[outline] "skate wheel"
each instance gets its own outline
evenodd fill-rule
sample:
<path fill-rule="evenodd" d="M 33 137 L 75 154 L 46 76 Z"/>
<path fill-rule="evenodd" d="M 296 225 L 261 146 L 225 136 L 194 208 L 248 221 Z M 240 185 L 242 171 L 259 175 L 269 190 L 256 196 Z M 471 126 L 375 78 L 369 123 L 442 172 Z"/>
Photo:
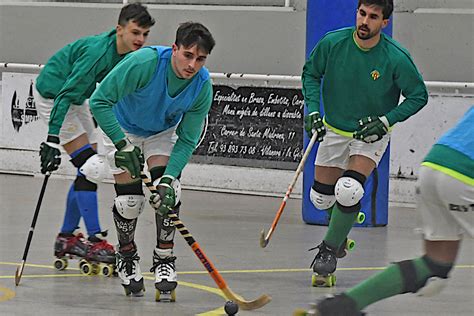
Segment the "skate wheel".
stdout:
<path fill-rule="evenodd" d="M 325 276 L 313 274 L 312 277 L 312 286 L 315 287 L 330 287 L 335 286 L 336 282 L 336 276 L 333 274 L 331 274 L 327 276 Z"/>
<path fill-rule="evenodd" d="M 171 298 L 170 300 L 171 302 L 175 302 L 176 300 L 176 294 L 175 290 L 172 290 L 171 293 Z"/>
<path fill-rule="evenodd" d="M 93 263 L 91 264 L 92 268 L 91 275 L 97 275 L 99 274 L 101 270 L 99 265 L 95 263 Z"/>
<path fill-rule="evenodd" d="M 82 262 L 81 264 L 80 262 L 80 270 L 82 274 L 87 275 L 92 275 L 93 268 L 91 263 L 86 262 Z"/>
<path fill-rule="evenodd" d="M 156 302 L 160 302 L 161 300 L 161 292 L 158 290 L 156 290 L 155 295 L 155 300 Z"/>
<path fill-rule="evenodd" d="M 132 293 L 131 292 L 128 288 L 124 287 L 125 295 L 128 296 Z"/>
<path fill-rule="evenodd" d="M 85 259 L 81 259 L 79 262 L 79 269 L 81 270 L 83 265 L 88 263 Z"/>
<path fill-rule="evenodd" d="M 357 216 L 357 223 L 360 224 L 364 223 L 365 219 L 365 214 L 363 212 L 359 212 Z"/>
<path fill-rule="evenodd" d="M 67 268 L 68 264 L 68 262 L 66 258 L 59 258 L 54 261 L 54 267 L 58 270 L 65 270 Z"/>
<path fill-rule="evenodd" d="M 352 251 L 355 247 L 356 244 L 354 240 L 350 239 L 347 239 L 346 245 L 346 249 L 350 251 Z"/>
<path fill-rule="evenodd" d="M 109 265 L 105 265 L 101 267 L 101 274 L 107 277 L 109 277 L 113 275 L 114 270 L 114 266 L 110 264 Z"/>
<path fill-rule="evenodd" d="M 307 316 L 307 311 L 303 309 L 297 309 L 293 312 L 293 316 Z"/>

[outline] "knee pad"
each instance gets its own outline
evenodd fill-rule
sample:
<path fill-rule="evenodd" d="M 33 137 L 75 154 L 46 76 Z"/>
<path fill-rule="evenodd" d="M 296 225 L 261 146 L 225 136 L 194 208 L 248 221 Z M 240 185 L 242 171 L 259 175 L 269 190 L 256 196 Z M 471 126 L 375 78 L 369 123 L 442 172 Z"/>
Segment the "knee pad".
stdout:
<path fill-rule="evenodd" d="M 134 219 L 138 217 L 143 211 L 145 206 L 145 197 L 141 195 L 120 195 L 115 198 L 114 204 L 119 215 L 126 219 Z"/>
<path fill-rule="evenodd" d="M 114 202 L 114 205 L 119 215 L 126 219 L 135 219 L 141 214 L 144 209 L 145 205 L 145 195 L 144 197 L 141 181 L 140 181 L 129 184 L 115 184 L 115 188 L 117 195 Z"/>
<path fill-rule="evenodd" d="M 336 202 L 336 198 L 334 194 L 335 185 L 329 185 L 321 183 L 315 180 L 310 192 L 310 199 L 314 206 L 319 209 L 324 210 L 330 209 L 334 204 Z"/>
<path fill-rule="evenodd" d="M 79 172 L 86 177 L 86 179 L 94 183 L 101 182 L 106 175 L 108 170 L 108 166 L 103 158 L 97 155 L 96 151 L 92 148 L 90 144 L 88 144 L 77 150 L 71 154 L 71 161 L 76 168 L 78 168 Z"/>
<path fill-rule="evenodd" d="M 360 173 L 352 170 L 346 170 L 336 183 L 335 188 L 335 196 L 336 200 L 341 207 L 341 211 L 350 213 L 351 212 L 358 212 L 360 209 L 360 205 L 359 203 L 362 198 L 364 194 L 364 190 L 363 186 L 366 179 L 366 177 Z"/>
<path fill-rule="evenodd" d="M 103 157 L 100 156 L 96 154 L 86 160 L 84 164 L 78 170 L 90 181 L 94 183 L 99 183 L 104 179 L 107 174 L 108 170 L 108 165 Z"/>
<path fill-rule="evenodd" d="M 418 280 L 416 269 L 413 260 L 407 260 L 395 263 L 399 266 L 403 279 L 404 286 L 402 294 L 410 292 L 415 293 L 419 296 L 432 296 L 438 294 L 446 286 L 448 279 L 448 274 L 452 268 L 452 265 L 441 265 L 435 262 L 426 256 L 423 256 L 422 259 L 431 271 L 431 275 L 423 279 Z"/>

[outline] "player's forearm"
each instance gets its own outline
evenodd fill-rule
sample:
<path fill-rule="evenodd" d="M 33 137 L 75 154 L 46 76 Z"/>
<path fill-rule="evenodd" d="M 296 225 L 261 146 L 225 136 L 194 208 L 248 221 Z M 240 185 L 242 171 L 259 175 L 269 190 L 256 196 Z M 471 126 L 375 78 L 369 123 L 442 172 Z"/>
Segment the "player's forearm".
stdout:
<path fill-rule="evenodd" d="M 303 73 L 302 80 L 303 86 L 302 90 L 306 105 L 308 109 L 308 113 L 311 113 L 317 111 L 319 112 L 320 104 L 320 87 L 321 89 L 320 79 L 317 79 L 307 74 Z"/>
<path fill-rule="evenodd" d="M 66 114 L 68 111 L 70 106 L 70 102 L 66 99 L 62 99 L 61 102 L 55 102 L 55 103 L 52 110 L 50 115 L 50 119 L 48 125 L 48 135 L 57 135 L 57 137 L 60 133 L 60 130 L 64 121 Z"/>
<path fill-rule="evenodd" d="M 106 103 L 103 103 L 98 100 L 92 100 L 91 98 L 91 109 L 94 117 L 98 125 L 103 131 L 112 141 L 114 144 L 126 137 L 119 124 L 113 111 L 111 106 Z"/>

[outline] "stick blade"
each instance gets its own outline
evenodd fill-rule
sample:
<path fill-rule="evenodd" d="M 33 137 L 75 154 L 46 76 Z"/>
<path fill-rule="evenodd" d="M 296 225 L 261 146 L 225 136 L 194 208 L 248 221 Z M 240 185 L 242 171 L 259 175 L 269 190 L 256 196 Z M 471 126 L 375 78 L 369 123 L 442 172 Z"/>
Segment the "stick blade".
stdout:
<path fill-rule="evenodd" d="M 261 248 L 265 248 L 267 245 L 269 241 L 270 240 L 267 240 L 265 236 L 266 236 L 266 235 L 264 228 L 261 232 L 260 240 L 260 244 Z"/>
<path fill-rule="evenodd" d="M 256 299 L 252 301 L 248 301 L 228 288 L 221 289 L 224 293 L 227 299 L 232 300 L 238 304 L 241 309 L 246 310 L 253 310 L 258 309 L 264 306 L 269 303 L 272 299 L 269 295 L 265 294 L 262 295 Z"/>
<path fill-rule="evenodd" d="M 15 275 L 15 285 L 18 286 L 20 282 L 23 270 L 24 264 L 23 262 L 22 264 L 17 267 Z"/>

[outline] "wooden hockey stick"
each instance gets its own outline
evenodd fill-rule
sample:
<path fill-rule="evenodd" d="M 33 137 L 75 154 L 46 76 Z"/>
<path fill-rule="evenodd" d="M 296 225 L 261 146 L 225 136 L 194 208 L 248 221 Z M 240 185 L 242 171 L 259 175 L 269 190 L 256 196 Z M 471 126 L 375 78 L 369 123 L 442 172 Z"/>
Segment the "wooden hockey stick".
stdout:
<path fill-rule="evenodd" d="M 173 222 L 176 228 L 184 238 L 195 254 L 211 276 L 219 288 L 224 294 L 227 299 L 235 302 L 244 310 L 254 310 L 262 307 L 271 301 L 271 297 L 265 294 L 252 301 L 248 301 L 239 295 L 235 293 L 227 286 L 226 282 L 210 260 L 205 254 L 201 247 L 188 230 L 180 219 L 177 214 L 171 212 L 167 215 Z M 152 193 L 158 193 L 156 188 L 146 174 L 141 173 L 141 178 L 144 183 Z"/>
<path fill-rule="evenodd" d="M 267 246 L 273 233 L 275 229 L 286 205 L 288 199 L 293 190 L 295 184 L 304 166 L 306 160 L 317 138 L 317 133 L 314 133 L 308 145 L 298 166 L 295 174 L 289 186 L 277 212 L 269 230 L 265 236 L 265 232 L 264 228 L 261 232 L 260 241 L 260 245 L 263 249 Z"/>
<path fill-rule="evenodd" d="M 30 245 L 32 240 L 33 234 L 38 216 L 42 201 L 50 174 L 51 173 L 46 173 L 42 186 L 39 197 L 34 214 L 31 226 L 29 232 L 26 245 L 25 247 L 21 264 L 17 267 L 15 275 L 15 285 L 18 286 L 20 282 L 22 276 L 26 261 Z"/>

